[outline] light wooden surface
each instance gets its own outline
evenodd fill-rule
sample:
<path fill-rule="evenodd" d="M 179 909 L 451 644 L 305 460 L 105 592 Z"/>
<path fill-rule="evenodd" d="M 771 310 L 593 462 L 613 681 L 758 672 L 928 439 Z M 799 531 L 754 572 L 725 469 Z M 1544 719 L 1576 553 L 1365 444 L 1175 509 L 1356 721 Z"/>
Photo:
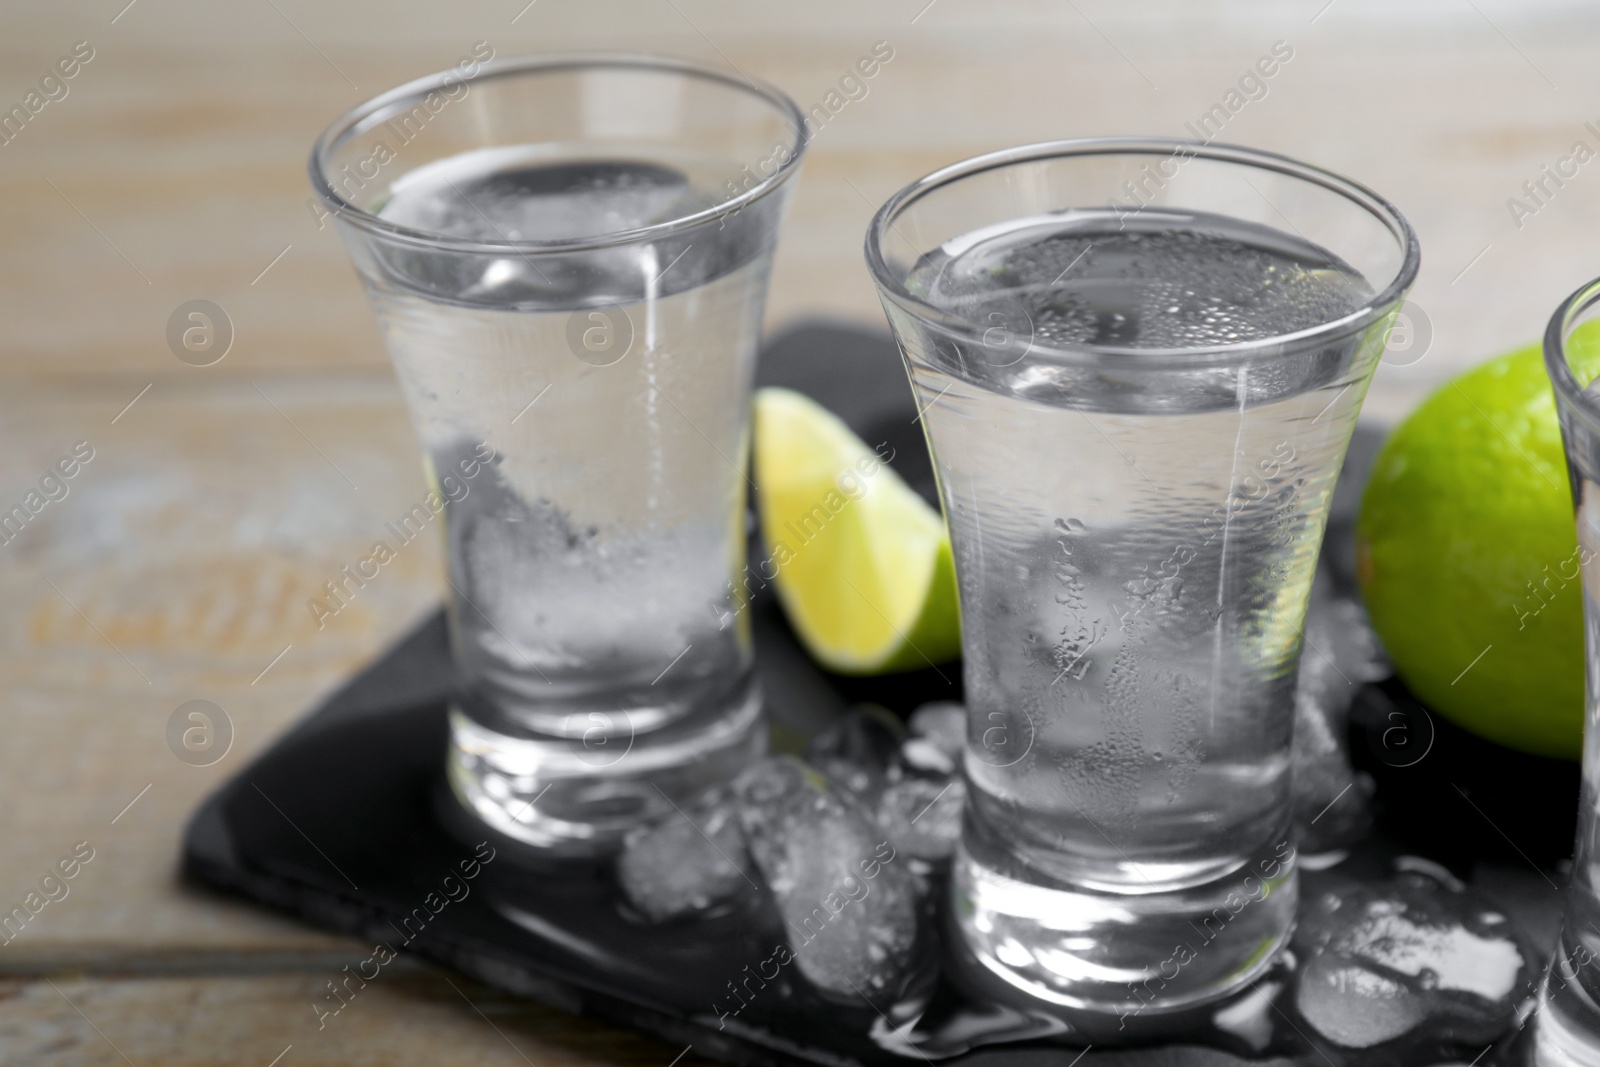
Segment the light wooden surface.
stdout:
<path fill-rule="evenodd" d="M 270 1063 L 365 1062 L 667 1065 L 679 1051 L 529 1008 L 419 966 L 390 976 L 343 1018 L 318 1033 L 307 993 L 363 951 L 270 915 L 179 887 L 173 873 L 181 824 L 202 796 L 438 600 L 437 542 L 412 544 L 349 608 L 318 631 L 305 600 L 424 493 L 407 422 L 358 284 L 331 229 L 318 231 L 306 207 L 305 152 L 326 121 L 370 93 L 452 63 L 482 39 L 502 55 L 542 49 L 625 48 L 685 54 L 768 78 L 809 106 L 880 39 L 896 56 L 817 137 L 784 235 L 769 308 L 773 326 L 812 313 L 882 323 L 860 256 L 861 233 L 875 205 L 908 179 L 972 153 L 1033 140 L 1103 133 L 1179 134 L 1280 39 L 1295 57 L 1228 125 L 1224 139 L 1275 149 L 1344 171 L 1392 198 L 1420 230 L 1426 263 L 1414 299 L 1433 322 L 1433 348 L 1415 365 L 1381 369 L 1368 412 L 1393 419 L 1448 374 L 1538 334 L 1556 301 L 1600 269 L 1600 162 L 1589 163 L 1518 229 L 1506 201 L 1582 139 L 1598 150 L 1600 10 L 1576 3 L 1375 2 L 1072 2 L 671 0 L 312 4 L 309 0 L 64 0 L 11 0 L 0 13 L 0 105 L 9 109 L 81 39 L 96 55 L 0 154 L 0 503 L 18 503 L 48 466 L 86 440 L 96 456 L 14 544 L 0 546 L 0 622 L 5 743 L 0 749 L 0 901 L 8 911 L 80 840 L 96 857 L 0 954 L 0 1063 Z M 224 306 L 238 333 L 232 352 L 214 367 L 186 367 L 166 349 L 165 322 L 176 305 L 200 297 Z M 227 757 L 205 769 L 179 762 L 163 739 L 168 715 L 190 698 L 222 705 L 237 734 Z"/>

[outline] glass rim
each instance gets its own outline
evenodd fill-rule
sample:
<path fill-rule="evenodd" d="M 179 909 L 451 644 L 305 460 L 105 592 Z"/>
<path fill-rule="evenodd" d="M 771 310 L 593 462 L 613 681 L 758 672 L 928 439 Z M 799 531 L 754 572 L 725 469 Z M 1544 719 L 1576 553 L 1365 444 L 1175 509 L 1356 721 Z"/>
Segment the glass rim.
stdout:
<path fill-rule="evenodd" d="M 1055 345 L 1030 339 L 1028 351 L 1065 364 L 1083 364 L 1115 359 L 1153 368 L 1164 364 L 1188 366 L 1271 359 L 1291 348 L 1305 348 L 1364 329 L 1386 316 L 1410 288 L 1420 267 L 1420 246 L 1410 222 L 1385 198 L 1361 184 L 1336 173 L 1281 154 L 1234 145 L 1173 138 L 1118 136 L 1068 139 L 1034 143 L 984 154 L 943 167 L 905 186 L 881 206 L 869 224 L 865 245 L 866 262 L 881 295 L 912 315 L 970 342 L 982 343 L 983 327 L 913 295 L 889 265 L 882 246 L 898 215 L 925 196 L 965 178 L 1019 164 L 1057 158 L 1102 155 L 1186 156 L 1249 166 L 1305 180 L 1339 194 L 1381 221 L 1399 245 L 1403 256 L 1393 279 L 1378 293 L 1345 316 L 1298 331 L 1250 341 L 1179 348 L 1132 348 L 1095 344 Z"/>
<path fill-rule="evenodd" d="M 1600 303 L 1600 277 L 1580 286 L 1558 305 L 1547 325 L 1542 344 L 1544 362 L 1560 411 L 1573 413 L 1584 421 L 1592 433 L 1600 434 L 1600 398 L 1590 395 L 1574 373 L 1567 358 L 1567 343 L 1569 330 L 1585 312 Z"/>
<path fill-rule="evenodd" d="M 738 212 L 772 192 L 797 172 L 807 145 L 803 115 L 791 97 L 767 83 L 679 57 L 629 52 L 533 53 L 485 61 L 470 77 L 453 68 L 417 78 L 366 100 L 345 111 L 326 128 L 313 145 L 308 168 L 313 191 L 335 218 L 343 219 L 371 233 L 396 242 L 461 253 L 531 255 L 583 252 L 643 242 L 679 233 Z M 536 73 L 605 68 L 644 70 L 685 75 L 735 88 L 763 100 L 787 120 L 791 128 L 790 151 L 774 172 L 737 196 L 697 212 L 647 226 L 582 237 L 543 241 L 486 241 L 466 239 L 394 223 L 361 208 L 341 195 L 329 179 L 326 166 L 335 150 L 352 138 L 387 120 L 394 106 L 461 83 L 466 85 Z"/>

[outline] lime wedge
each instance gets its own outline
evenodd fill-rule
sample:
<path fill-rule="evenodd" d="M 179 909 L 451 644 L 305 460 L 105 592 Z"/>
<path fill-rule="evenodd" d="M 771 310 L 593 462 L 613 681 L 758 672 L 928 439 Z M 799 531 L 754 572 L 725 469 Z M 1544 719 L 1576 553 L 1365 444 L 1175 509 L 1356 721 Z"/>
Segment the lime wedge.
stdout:
<path fill-rule="evenodd" d="M 905 484 L 886 462 L 831 413 L 803 395 L 786 389 L 767 388 L 757 391 L 754 402 L 754 448 L 761 528 L 768 555 L 757 565 L 764 577 L 775 580 L 780 600 L 791 623 L 811 655 L 831 671 L 868 676 L 947 662 L 960 654 L 959 609 L 949 537 L 942 517 Z"/>

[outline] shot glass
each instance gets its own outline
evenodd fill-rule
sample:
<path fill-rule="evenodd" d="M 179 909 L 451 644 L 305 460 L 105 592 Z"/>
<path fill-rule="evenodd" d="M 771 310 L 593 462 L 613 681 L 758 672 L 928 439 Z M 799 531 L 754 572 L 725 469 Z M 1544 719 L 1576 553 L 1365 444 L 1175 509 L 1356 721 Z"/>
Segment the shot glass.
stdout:
<path fill-rule="evenodd" d="M 494 828 L 552 856 L 605 854 L 629 827 L 707 785 L 728 778 L 765 750 L 765 730 L 737 577 L 744 565 L 748 400 L 775 238 L 804 148 L 802 117 L 778 90 L 682 61 L 633 55 L 562 55 L 468 63 L 380 95 L 343 115 L 318 140 L 309 163 L 316 209 L 336 225 L 369 295 L 410 410 L 433 493 L 386 525 L 391 552 L 436 521 L 447 541 L 448 614 L 459 687 L 449 717 L 448 780 L 461 803 Z"/>
<path fill-rule="evenodd" d="M 1544 356 L 1560 422 L 1575 510 L 1579 565 L 1583 591 L 1586 691 L 1582 781 L 1574 862 L 1566 892 L 1562 932 L 1545 978 L 1535 1023 L 1532 1060 L 1543 1067 L 1600 1064 L 1600 865 L 1600 692 L 1600 509 L 1600 395 L 1594 383 L 1600 368 L 1600 327 L 1595 321 L 1600 305 L 1599 279 L 1580 288 L 1557 308 L 1544 337 Z"/>
<path fill-rule="evenodd" d="M 1416 237 L 1400 213 L 1371 191 L 1326 171 L 1271 154 L 1212 144 L 1116 137 L 1038 144 L 985 155 L 932 173 L 891 197 L 869 226 L 865 254 L 918 398 L 955 554 L 963 632 L 969 798 L 949 891 L 955 974 L 982 995 L 1123 1027 L 1134 1014 L 1175 1012 L 1225 996 L 1266 969 L 1290 932 L 1296 901 L 1295 849 L 1290 836 L 1290 748 L 1303 619 L 1336 477 L 1385 336 L 1420 263 Z"/>

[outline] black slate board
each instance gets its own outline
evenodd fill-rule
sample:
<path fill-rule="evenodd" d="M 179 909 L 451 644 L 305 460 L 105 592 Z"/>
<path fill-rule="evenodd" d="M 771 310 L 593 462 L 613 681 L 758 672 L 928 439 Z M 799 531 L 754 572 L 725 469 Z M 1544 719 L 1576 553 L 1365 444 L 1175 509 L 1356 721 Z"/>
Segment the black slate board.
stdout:
<path fill-rule="evenodd" d="M 199 808 L 185 834 L 185 876 L 294 914 L 314 925 L 412 951 L 490 984 L 581 1014 L 633 1028 L 740 1067 L 803 1064 L 837 1067 L 905 1062 L 868 1035 L 882 1023 L 871 1006 L 826 1003 L 790 980 L 735 1019 L 719 1019 L 712 1006 L 744 967 L 766 959 L 783 935 L 769 916 L 752 909 L 687 924 L 648 926 L 626 921 L 604 868 L 545 870 L 518 865 L 517 850 L 465 817 L 444 787 L 442 770 L 451 669 L 443 614 L 434 615 L 305 719 Z M 1570 853 L 1577 800 L 1577 766 L 1509 752 L 1457 730 L 1416 704 L 1396 681 L 1364 692 L 1352 716 L 1353 758 L 1379 781 L 1378 828 L 1339 870 L 1341 877 L 1383 878 L 1393 857 L 1406 852 L 1433 859 L 1484 888 L 1547 942 L 1555 909 L 1550 868 Z M 870 444 L 890 443 L 896 469 L 931 501 L 933 478 L 904 371 L 888 337 L 821 323 L 798 328 L 775 339 L 762 354 L 757 384 L 787 386 L 810 394 L 839 414 Z M 769 596 L 753 603 L 758 668 L 778 750 L 795 751 L 851 704 L 868 700 L 903 714 L 929 699 L 960 699 L 960 665 L 871 679 L 826 675 L 804 654 Z M 1336 588 L 1353 586 L 1353 558 L 1347 550 L 1360 483 L 1379 443 L 1374 433 L 1357 432 L 1329 528 L 1326 570 Z M 953 1040 L 941 1062 L 970 1067 L 1028 1067 L 1063 1061 L 1059 1044 L 1023 1041 L 964 1052 Z M 1221 1051 L 1171 1047 L 1086 1055 L 1082 1067 L 1239 1062 Z M 1400 767 L 1378 741 L 1398 708 L 1432 743 L 1423 760 Z M 941 985 L 928 1016 L 962 1011 L 959 994 Z M 1016 1018 L 995 1026 L 1025 1030 Z"/>

